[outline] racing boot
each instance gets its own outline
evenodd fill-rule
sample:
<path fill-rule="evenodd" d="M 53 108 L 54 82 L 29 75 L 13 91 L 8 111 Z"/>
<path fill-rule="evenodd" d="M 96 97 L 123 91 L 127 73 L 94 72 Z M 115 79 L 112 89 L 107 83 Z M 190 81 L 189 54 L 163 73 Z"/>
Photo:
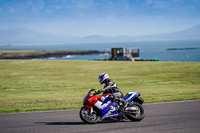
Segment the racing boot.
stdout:
<path fill-rule="evenodd" d="M 122 98 L 120 98 L 120 100 L 122 103 L 124 108 L 122 109 L 125 109 L 127 107 L 128 103 L 127 101 Z"/>

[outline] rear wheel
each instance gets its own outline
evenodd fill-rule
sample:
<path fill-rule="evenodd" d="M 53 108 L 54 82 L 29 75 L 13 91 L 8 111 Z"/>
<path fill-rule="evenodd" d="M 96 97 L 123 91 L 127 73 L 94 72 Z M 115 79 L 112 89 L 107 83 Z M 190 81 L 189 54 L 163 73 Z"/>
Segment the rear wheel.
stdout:
<path fill-rule="evenodd" d="M 143 106 L 141 104 L 134 102 L 135 103 L 131 103 L 131 104 L 127 106 L 130 107 L 134 107 L 137 109 L 132 111 L 131 110 L 128 114 L 127 112 L 127 118 L 131 120 L 132 121 L 140 121 L 144 118 L 145 114 L 145 112 Z"/>
<path fill-rule="evenodd" d="M 79 114 L 82 121 L 89 124 L 94 124 L 98 122 L 100 118 L 100 117 L 94 109 L 92 113 L 91 110 L 87 109 L 89 108 L 84 107 L 82 108 L 81 109 Z"/>

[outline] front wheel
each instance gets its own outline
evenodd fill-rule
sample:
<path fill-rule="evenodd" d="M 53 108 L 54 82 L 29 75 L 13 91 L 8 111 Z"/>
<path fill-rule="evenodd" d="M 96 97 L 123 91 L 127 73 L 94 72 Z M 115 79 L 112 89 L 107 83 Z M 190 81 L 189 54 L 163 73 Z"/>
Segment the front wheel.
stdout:
<path fill-rule="evenodd" d="M 140 121 L 144 118 L 145 114 L 145 112 L 143 106 L 141 104 L 134 102 L 135 103 L 131 103 L 131 104 L 127 106 L 130 107 L 134 107 L 138 109 L 136 110 L 134 110 L 130 112 L 126 115 L 129 120 L 134 121 Z"/>
<path fill-rule="evenodd" d="M 82 107 L 79 114 L 82 121 L 89 124 L 94 124 L 98 122 L 100 118 L 100 117 L 94 109 L 92 113 L 91 110 L 87 109 L 89 108 L 83 107 Z"/>

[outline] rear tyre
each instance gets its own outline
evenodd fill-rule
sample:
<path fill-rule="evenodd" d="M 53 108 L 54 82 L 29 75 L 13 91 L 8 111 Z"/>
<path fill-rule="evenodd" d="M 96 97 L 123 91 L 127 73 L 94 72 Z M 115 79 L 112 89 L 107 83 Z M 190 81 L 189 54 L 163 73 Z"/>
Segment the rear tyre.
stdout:
<path fill-rule="evenodd" d="M 145 112 L 143 106 L 141 104 L 134 102 L 135 103 L 131 103 L 131 104 L 127 106 L 130 107 L 136 107 L 137 109 L 137 111 L 134 111 L 136 110 L 129 112 L 131 113 L 127 113 L 127 115 L 126 115 L 129 120 L 134 121 L 140 121 L 144 118 L 145 114 Z"/>
<path fill-rule="evenodd" d="M 100 118 L 100 117 L 94 109 L 92 113 L 90 113 L 90 110 L 88 108 L 84 107 L 82 108 L 81 109 L 79 114 L 82 121 L 89 124 L 94 124 L 98 122 Z"/>

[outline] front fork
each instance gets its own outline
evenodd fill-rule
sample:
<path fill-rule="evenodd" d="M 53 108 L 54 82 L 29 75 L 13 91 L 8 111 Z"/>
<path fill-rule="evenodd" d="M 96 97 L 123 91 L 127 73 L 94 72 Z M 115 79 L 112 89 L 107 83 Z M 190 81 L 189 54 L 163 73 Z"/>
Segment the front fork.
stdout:
<path fill-rule="evenodd" d="M 93 112 L 93 108 L 91 108 L 89 114 L 91 115 Z"/>
<path fill-rule="evenodd" d="M 86 107 L 89 111 L 89 115 L 92 115 L 93 111 L 94 113 L 93 105 L 85 105 L 82 107 Z"/>

